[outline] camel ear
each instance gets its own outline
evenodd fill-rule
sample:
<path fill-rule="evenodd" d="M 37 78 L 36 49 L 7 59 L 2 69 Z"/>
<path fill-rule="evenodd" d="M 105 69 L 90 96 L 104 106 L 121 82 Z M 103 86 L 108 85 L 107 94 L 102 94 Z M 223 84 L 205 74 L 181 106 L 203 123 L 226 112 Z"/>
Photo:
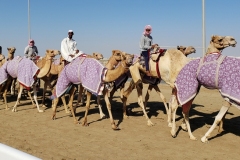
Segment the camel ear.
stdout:
<path fill-rule="evenodd" d="M 46 53 L 49 53 L 50 51 L 51 50 L 46 50 Z"/>
<path fill-rule="evenodd" d="M 180 48 L 180 46 L 177 46 L 178 51 Z"/>
<path fill-rule="evenodd" d="M 96 53 L 94 51 L 93 56 L 96 56 Z"/>
<path fill-rule="evenodd" d="M 117 50 L 112 50 L 112 55 L 114 55 L 116 51 Z"/>
<path fill-rule="evenodd" d="M 54 53 L 54 50 L 49 51 L 52 53 Z"/>
<path fill-rule="evenodd" d="M 126 56 L 126 52 L 122 52 L 122 55 L 125 56 Z"/>
<path fill-rule="evenodd" d="M 8 52 L 10 49 L 11 48 L 7 48 Z"/>

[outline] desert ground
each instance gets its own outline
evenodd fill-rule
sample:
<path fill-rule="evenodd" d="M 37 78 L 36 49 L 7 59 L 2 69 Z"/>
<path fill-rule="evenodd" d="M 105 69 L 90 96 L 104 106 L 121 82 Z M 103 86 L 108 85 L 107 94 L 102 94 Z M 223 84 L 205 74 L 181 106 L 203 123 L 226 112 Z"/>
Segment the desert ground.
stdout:
<path fill-rule="evenodd" d="M 59 104 L 56 120 L 51 120 L 52 111 L 51 106 L 51 101 L 47 100 L 48 107 L 46 108 L 44 113 L 38 113 L 36 108 L 33 107 L 29 98 L 22 98 L 21 104 L 18 108 L 18 112 L 13 113 L 11 110 L 5 110 L 5 106 L 1 100 L 0 105 L 0 122 L 1 131 L 0 142 L 45 160 L 92 160 L 99 159 L 103 160 L 110 159 L 118 160 L 123 159 L 129 160 L 138 159 L 136 160 L 146 159 L 150 160 L 157 159 L 166 159 L 170 160 L 183 159 L 198 159 L 202 160 L 221 159 L 239 159 L 240 125 L 240 111 L 234 106 L 230 108 L 224 122 L 224 132 L 219 134 L 217 127 L 212 133 L 207 144 L 201 142 L 200 139 L 208 130 L 219 110 L 223 101 L 218 91 L 201 88 L 200 92 L 194 101 L 190 114 L 190 121 L 193 133 L 198 139 L 197 141 L 190 140 L 188 134 L 179 127 L 182 120 L 181 109 L 180 107 L 177 112 L 177 124 L 178 130 L 176 138 L 172 138 L 170 134 L 170 129 L 167 125 L 167 117 L 163 103 L 155 91 L 152 91 L 147 107 L 147 111 L 151 120 L 155 125 L 151 127 L 147 126 L 147 122 L 137 102 L 137 97 L 136 88 L 132 93 L 128 101 L 128 108 L 132 110 L 129 114 L 129 119 L 123 119 L 122 112 L 122 104 L 118 91 L 115 95 L 112 102 L 112 110 L 114 119 L 120 130 L 114 132 L 111 128 L 109 119 L 100 119 L 98 109 L 94 99 L 96 98 L 92 96 L 91 106 L 88 118 L 89 126 L 84 128 L 81 124 L 74 124 L 73 119 L 70 115 L 65 113 L 63 106 Z M 161 90 L 169 101 L 171 91 L 169 87 L 165 84 L 158 84 Z M 82 106 L 77 108 L 77 116 L 81 122 L 86 108 Z M 9 106 L 13 107 L 16 97 L 9 97 Z M 101 101 L 104 113 L 108 115 L 105 103 L 102 99 Z M 144 96 L 146 92 L 147 85 L 144 85 Z M 38 96 L 39 102 L 41 104 L 41 96 Z M 38 94 L 42 94 L 42 90 L 39 90 Z"/>

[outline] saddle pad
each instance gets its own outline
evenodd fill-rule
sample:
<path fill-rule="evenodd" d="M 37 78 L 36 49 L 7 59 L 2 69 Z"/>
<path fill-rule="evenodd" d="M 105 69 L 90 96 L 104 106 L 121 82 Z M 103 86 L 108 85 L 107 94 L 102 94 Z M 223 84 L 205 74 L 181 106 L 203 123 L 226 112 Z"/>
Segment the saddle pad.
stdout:
<path fill-rule="evenodd" d="M 8 78 L 7 69 L 7 65 L 9 62 L 10 61 L 6 61 L 0 68 L 0 85 L 4 83 Z"/>
<path fill-rule="evenodd" d="M 25 58 L 18 56 L 13 59 L 14 60 L 9 61 L 8 65 L 7 66 L 7 72 L 11 77 L 16 78 L 17 78 L 18 81 L 26 87 L 31 87 L 33 84 L 35 80 L 34 76 L 36 75 L 39 70 L 39 69 L 32 60 L 29 59 L 24 57 Z"/>
<path fill-rule="evenodd" d="M 107 69 L 98 61 L 92 58 L 79 57 L 75 59 L 70 63 L 65 66 L 63 70 L 60 74 L 56 85 L 56 96 L 59 97 L 63 94 L 64 94 L 70 84 L 82 84 L 84 88 L 85 88 L 91 92 L 96 95 L 100 95 L 101 93 L 101 89 L 103 85 L 104 76 L 105 76 Z M 80 62 L 82 58 L 86 58 L 85 59 L 82 64 Z"/>
<path fill-rule="evenodd" d="M 197 75 L 197 71 L 200 61 L 200 59 L 193 60 L 183 67 L 183 68 L 178 75 L 176 80 L 175 85 L 177 89 L 177 94 L 179 102 L 182 106 L 196 95 L 199 85 L 202 85 L 207 88 L 214 89 L 218 89 L 223 97 L 229 99 L 229 102 L 235 105 L 239 110 L 240 108 L 240 79 L 240 59 L 231 57 L 226 57 L 221 64 L 219 68 L 219 72 L 216 74 L 217 68 L 216 61 L 219 56 L 215 54 L 211 54 L 206 57 L 204 62 Z M 218 73 L 218 86 L 216 86 L 214 79 Z M 214 63 L 208 63 L 210 62 L 216 62 Z"/>

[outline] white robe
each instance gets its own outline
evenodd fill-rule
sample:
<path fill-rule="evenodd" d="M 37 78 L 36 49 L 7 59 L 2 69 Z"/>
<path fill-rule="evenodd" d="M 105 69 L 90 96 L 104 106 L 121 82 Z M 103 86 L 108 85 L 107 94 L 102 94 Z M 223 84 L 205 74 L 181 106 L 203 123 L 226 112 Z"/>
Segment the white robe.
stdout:
<path fill-rule="evenodd" d="M 80 52 L 76 54 L 77 46 L 77 44 L 75 40 L 71 39 L 71 40 L 68 38 L 64 38 L 61 43 L 61 54 L 64 59 L 69 62 L 70 62 L 74 59 L 78 57 L 82 54 L 84 53 L 82 51 L 78 51 Z M 69 56 L 71 55 L 74 55 L 74 57 Z"/>

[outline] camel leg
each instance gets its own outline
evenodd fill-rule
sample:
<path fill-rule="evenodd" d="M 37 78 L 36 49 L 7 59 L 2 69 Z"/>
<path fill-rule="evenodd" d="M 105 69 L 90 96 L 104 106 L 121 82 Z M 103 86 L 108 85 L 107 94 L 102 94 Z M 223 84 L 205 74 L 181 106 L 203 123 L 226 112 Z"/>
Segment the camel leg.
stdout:
<path fill-rule="evenodd" d="M 81 105 L 79 104 L 80 102 L 84 103 L 84 94 L 83 96 L 84 89 L 82 85 L 80 83 L 79 88 L 77 102 L 76 106 L 77 106 Z"/>
<path fill-rule="evenodd" d="M 136 86 L 138 95 L 138 103 L 139 105 L 142 109 L 145 116 L 147 120 L 147 125 L 149 126 L 153 126 L 154 125 L 149 118 L 146 112 L 143 102 L 142 91 L 142 87 L 143 89 L 142 83 L 138 83 Z"/>
<path fill-rule="evenodd" d="M 44 111 L 39 109 L 39 105 L 37 100 L 37 96 L 36 85 L 34 83 L 33 88 L 33 93 L 34 93 L 33 97 L 35 101 L 37 108 L 38 112 L 44 112 Z"/>
<path fill-rule="evenodd" d="M 17 106 L 20 102 L 21 95 L 23 90 L 23 86 L 21 85 L 20 84 L 19 91 L 18 95 L 17 100 L 12 110 L 12 112 L 17 112 Z"/>
<path fill-rule="evenodd" d="M 28 95 L 31 101 L 33 106 L 36 107 L 36 105 L 33 100 L 31 94 L 31 92 L 30 91 L 26 91 L 28 92 Z"/>
<path fill-rule="evenodd" d="M 91 93 L 87 91 L 87 96 L 86 109 L 84 118 L 82 126 L 83 125 L 84 126 L 88 126 L 87 121 L 88 109 L 89 111 L 90 105 L 91 96 L 92 94 Z"/>
<path fill-rule="evenodd" d="M 177 137 L 176 136 L 176 122 L 175 121 L 176 117 L 176 113 L 178 106 L 177 100 L 175 95 L 172 95 L 171 100 L 171 113 L 169 110 L 169 114 L 172 113 L 172 127 L 171 131 L 170 131 L 173 138 Z"/>
<path fill-rule="evenodd" d="M 129 118 L 128 117 L 126 113 L 127 108 L 126 107 L 127 99 L 130 94 L 134 88 L 135 86 L 134 82 L 132 81 L 134 80 L 132 80 L 129 85 L 126 91 L 124 91 L 124 92 L 121 99 L 123 103 L 123 118 L 125 119 Z"/>
<path fill-rule="evenodd" d="M 224 131 L 223 126 L 223 122 L 225 118 L 226 114 L 225 114 L 222 119 L 219 123 L 219 127 L 218 132 L 220 133 Z"/>
<path fill-rule="evenodd" d="M 146 106 L 149 99 L 150 93 L 152 90 L 153 86 L 149 84 L 148 87 L 145 97 L 144 108 L 146 111 Z"/>
<path fill-rule="evenodd" d="M 9 78 L 6 83 L 6 87 L 4 89 L 3 96 L 6 107 L 5 109 L 8 110 L 9 108 L 8 109 L 7 96 L 6 98 L 7 94 L 7 91 L 12 82 L 11 78 L 10 80 Z M 0 90 L 1 90 L 1 89 L 0 88 Z"/>
<path fill-rule="evenodd" d="M 210 128 L 201 139 L 202 142 L 204 143 L 208 142 L 208 138 L 206 137 L 209 137 L 211 133 L 218 124 L 222 119 L 223 117 L 226 113 L 230 107 L 231 105 L 229 102 L 225 101 L 222 107 L 219 112 L 215 118 L 214 122 L 213 124 Z"/>
<path fill-rule="evenodd" d="M 118 90 L 114 87 L 113 88 L 110 93 L 109 99 L 112 100 L 113 98 L 114 93 Z M 121 96 L 121 93 L 120 94 Z"/>
<path fill-rule="evenodd" d="M 103 94 L 105 101 L 108 111 L 111 125 L 113 130 L 119 130 L 119 129 L 116 125 L 113 119 L 111 108 L 111 106 L 108 96 L 108 92 L 109 91 L 105 90 L 104 89 Z"/>
<path fill-rule="evenodd" d="M 153 87 L 157 93 L 158 93 L 164 104 L 164 106 L 166 110 L 166 114 L 168 115 L 168 111 L 169 109 L 167 105 L 167 100 L 166 99 L 157 85 L 153 85 Z"/>
<path fill-rule="evenodd" d="M 191 107 L 192 103 L 194 99 L 194 98 L 192 99 L 186 103 L 187 104 L 182 105 L 182 111 L 183 109 L 182 115 L 183 113 L 184 121 L 182 121 L 186 123 L 188 133 L 191 140 L 196 140 L 198 139 L 194 136 L 193 135 L 191 131 L 189 119 L 189 111 Z"/>
<path fill-rule="evenodd" d="M 52 107 L 53 113 L 51 119 L 54 120 L 56 119 L 57 103 L 58 105 L 59 98 L 56 98 L 52 100 L 53 102 Z"/>
<path fill-rule="evenodd" d="M 70 89 L 69 96 L 70 96 L 68 106 L 69 104 L 70 109 L 74 119 L 74 123 L 76 124 L 80 124 L 79 123 L 76 118 L 75 115 L 76 111 L 76 107 L 73 107 L 73 104 L 74 94 L 76 90 L 76 88 L 72 86 L 71 91 Z"/>
<path fill-rule="evenodd" d="M 47 87 L 47 83 L 45 81 L 44 83 L 43 93 L 42 100 L 42 107 L 46 108 L 45 101 L 45 96 Z"/>
<path fill-rule="evenodd" d="M 100 96 L 98 94 L 97 98 L 97 102 L 99 110 L 101 120 L 102 119 L 106 117 L 102 110 L 102 107 L 100 103 Z"/>
<path fill-rule="evenodd" d="M 62 102 L 64 106 L 65 110 L 66 113 L 70 113 L 70 111 L 68 109 L 66 102 L 65 95 L 62 95 L 61 98 Z M 69 103 L 70 103 L 70 102 L 69 101 Z"/>

